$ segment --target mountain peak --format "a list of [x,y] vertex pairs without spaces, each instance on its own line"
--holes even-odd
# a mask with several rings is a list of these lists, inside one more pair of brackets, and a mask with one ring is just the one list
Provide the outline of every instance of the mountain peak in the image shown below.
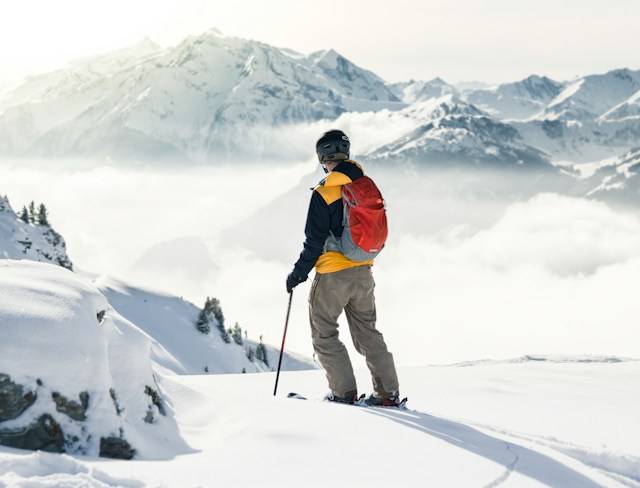
[[340,54],[332,48],[326,50],[317,51],[310,54],[309,58],[312,62],[316,64],[320,64],[330,69],[336,69],[340,60],[345,60],[345,58]]

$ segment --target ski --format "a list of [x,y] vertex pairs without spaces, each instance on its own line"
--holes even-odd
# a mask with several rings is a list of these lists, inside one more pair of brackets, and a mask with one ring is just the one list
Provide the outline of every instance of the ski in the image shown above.
[[294,392],[290,392],[287,396],[287,398],[293,398],[303,400],[307,400],[307,398],[299,394]]
[[[408,401],[407,397],[403,398],[397,406],[371,406],[366,404],[365,401],[366,396],[367,395],[363,394],[350,406],[354,406],[368,408],[378,408],[391,409],[396,408],[401,410],[405,410],[407,409],[406,405]],[[298,393],[294,392],[288,393],[287,398],[290,398],[302,400],[308,400],[308,398]],[[349,405],[351,404],[343,403],[345,405]]]

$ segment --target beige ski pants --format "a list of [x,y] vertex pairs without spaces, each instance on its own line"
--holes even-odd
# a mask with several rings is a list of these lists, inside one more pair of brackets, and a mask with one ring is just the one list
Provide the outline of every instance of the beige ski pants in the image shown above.
[[312,284],[309,299],[310,320],[314,350],[326,373],[330,389],[334,394],[342,397],[354,395],[358,392],[351,362],[344,344],[339,340],[337,319],[344,310],[355,349],[366,358],[366,363],[371,373],[375,392],[384,397],[399,390],[397,375],[392,354],[388,351],[382,334],[375,328],[376,314],[374,291],[375,284],[370,266],[360,266],[322,275],[317,273]]

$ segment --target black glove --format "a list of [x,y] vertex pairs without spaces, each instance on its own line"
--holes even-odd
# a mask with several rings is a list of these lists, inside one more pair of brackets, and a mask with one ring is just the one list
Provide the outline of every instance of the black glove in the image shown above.
[[286,281],[286,285],[287,293],[291,293],[293,289],[294,288],[299,284],[305,281],[306,281],[307,277],[302,277],[302,278],[295,274],[295,271],[292,271],[287,277]]

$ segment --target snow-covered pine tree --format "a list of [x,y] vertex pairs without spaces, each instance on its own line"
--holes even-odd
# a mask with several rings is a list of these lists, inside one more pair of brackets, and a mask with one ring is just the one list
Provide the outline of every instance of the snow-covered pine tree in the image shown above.
[[233,339],[235,343],[239,345],[243,345],[242,329],[241,328],[238,323],[239,322],[236,322],[232,330],[231,334]]
[[262,362],[267,366],[269,367],[267,353],[265,345],[264,345],[262,336],[260,336],[260,343],[257,345],[256,350],[256,359]]
[[256,358],[256,354],[254,348],[250,346],[248,346],[246,350],[246,354],[248,359],[252,362],[254,362]]
[[207,298],[208,302],[208,309],[213,315],[217,323],[217,326],[220,332],[222,339],[227,343],[231,343],[231,338],[225,329],[224,321],[225,321],[224,315],[220,305],[220,301],[216,298]]
[[23,206],[23,208],[20,214],[20,217],[19,217],[23,222],[28,224],[29,222],[29,214],[26,206]]
[[196,323],[196,328],[201,332],[206,334],[210,332],[211,328],[211,324],[215,321],[215,324],[218,329],[223,340],[227,343],[231,343],[231,338],[224,327],[224,316],[218,299],[207,297],[203,308],[199,314]]
[[197,329],[204,334],[208,334],[210,331],[209,319],[207,315],[206,308],[206,303],[204,308],[200,311],[196,324]]
[[29,222],[31,223],[35,223],[36,221],[36,214],[35,203],[36,202],[32,201],[29,204],[28,210]]
[[48,212],[45,205],[42,202],[39,206],[37,214],[37,224],[45,226],[49,226],[48,216]]

